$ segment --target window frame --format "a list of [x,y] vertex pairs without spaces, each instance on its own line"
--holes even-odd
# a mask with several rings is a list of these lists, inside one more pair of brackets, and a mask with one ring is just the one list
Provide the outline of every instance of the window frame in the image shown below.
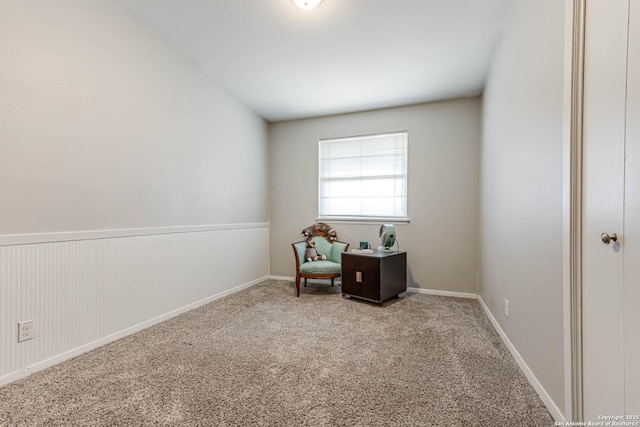
[[[334,224],[345,223],[373,224],[388,223],[405,224],[410,223],[409,212],[409,130],[400,130],[398,131],[380,132],[376,133],[328,138],[323,138],[318,141],[318,168],[317,179],[318,183],[317,206],[317,215],[316,220],[334,223]],[[397,135],[399,134],[405,134],[406,141],[405,156],[405,182],[406,194],[404,199],[406,216],[399,217],[391,216],[356,216],[322,215],[320,214],[322,195],[322,172],[321,168],[323,159],[322,152],[322,142],[333,141],[363,139],[388,135]]]

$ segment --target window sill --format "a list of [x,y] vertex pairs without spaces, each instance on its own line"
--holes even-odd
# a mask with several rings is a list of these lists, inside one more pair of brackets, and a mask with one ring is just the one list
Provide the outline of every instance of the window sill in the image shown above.
[[357,224],[374,225],[389,224],[406,225],[410,223],[410,218],[382,218],[360,217],[317,217],[316,221],[335,224]]

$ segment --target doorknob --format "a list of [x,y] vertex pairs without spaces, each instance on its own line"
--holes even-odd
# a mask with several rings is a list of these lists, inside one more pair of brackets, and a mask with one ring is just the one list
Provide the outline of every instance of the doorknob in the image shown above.
[[610,236],[607,232],[601,234],[601,239],[604,244],[609,245],[611,241],[617,242],[618,237],[616,233],[612,233]]

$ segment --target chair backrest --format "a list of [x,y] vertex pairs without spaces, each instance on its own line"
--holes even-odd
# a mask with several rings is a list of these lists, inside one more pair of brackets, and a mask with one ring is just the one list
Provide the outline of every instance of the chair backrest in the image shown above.
[[[349,247],[349,244],[341,241],[336,241],[329,244],[327,252],[322,252],[318,251],[319,254],[323,254],[328,258],[326,259],[337,263],[341,263],[341,253],[347,251]],[[307,241],[300,241],[292,244],[297,256],[297,260],[299,264],[305,263],[306,259],[304,258],[307,245]],[[322,238],[317,238],[323,240],[314,240],[318,237],[312,239],[320,244],[316,243],[316,249],[319,245],[324,248],[327,243],[326,239]]]
[[339,263],[341,262],[341,253],[348,250],[349,244],[337,240],[337,234],[331,227],[324,223],[318,222],[302,230],[302,235],[306,236],[306,240],[292,244],[296,252],[300,265],[306,261],[304,257],[308,240],[315,241],[315,248],[319,255],[324,255],[328,260]]
[[[333,253],[333,247],[334,243],[330,241],[323,237],[315,236],[310,239],[315,242],[315,248],[319,255],[325,255],[327,259],[331,260]],[[297,253],[300,263],[305,263],[305,254],[307,246],[307,240],[299,242],[293,244]]]
[[332,248],[333,243],[326,238],[321,236],[315,236],[310,239],[315,242],[315,248],[319,255],[323,255],[327,257],[328,260],[331,256]]
[[306,249],[306,241],[300,241],[302,242],[297,242],[292,244],[295,250],[297,255],[297,259],[298,263],[302,264],[306,261],[304,257]]

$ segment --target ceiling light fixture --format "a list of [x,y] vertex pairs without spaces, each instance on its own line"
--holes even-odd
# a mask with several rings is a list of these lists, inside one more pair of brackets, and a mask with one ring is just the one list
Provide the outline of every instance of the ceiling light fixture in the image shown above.
[[322,1],[323,0],[293,0],[294,3],[301,9],[305,10],[309,10],[314,8],[319,5]]

